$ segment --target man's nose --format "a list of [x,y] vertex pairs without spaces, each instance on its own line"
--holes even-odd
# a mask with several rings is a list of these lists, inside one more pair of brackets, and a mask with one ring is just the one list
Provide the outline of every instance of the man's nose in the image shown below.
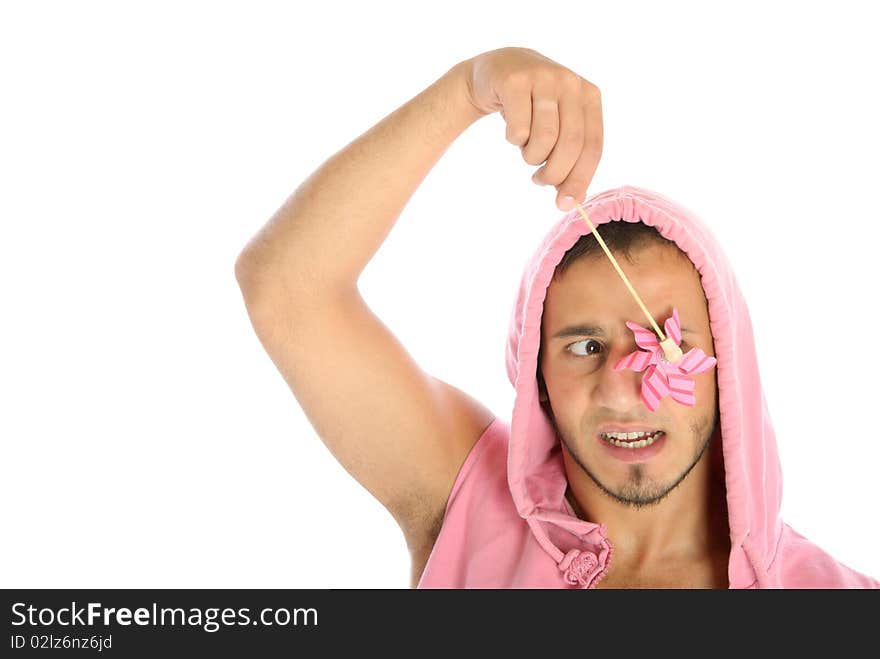
[[596,403],[609,409],[625,411],[637,409],[641,402],[641,384],[644,371],[638,372],[630,369],[614,370],[614,366],[633,349],[627,349],[609,353],[609,358],[604,361],[599,372],[594,393]]

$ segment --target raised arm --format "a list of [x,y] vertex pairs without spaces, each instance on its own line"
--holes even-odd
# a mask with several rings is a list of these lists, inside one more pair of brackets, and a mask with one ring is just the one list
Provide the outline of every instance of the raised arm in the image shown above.
[[453,482],[470,449],[493,420],[492,412],[459,389],[425,373],[359,295],[357,284],[360,274],[389,233],[411,195],[452,142],[477,119],[499,110],[507,123],[507,140],[521,147],[523,160],[534,165],[547,161],[533,181],[557,186],[557,205],[566,193],[582,199],[600,157],[602,128],[597,88],[570,71],[530,49],[502,48],[456,64],[433,83],[332,156],[307,178],[248,243],[237,259],[235,271],[254,330],[321,439],[349,473],[388,509],[402,528],[414,558],[423,561],[434,540]]
[[349,473],[385,506],[401,526],[412,551],[417,552],[442,513],[454,479],[468,451],[493,418],[491,412],[463,392],[424,373],[387,327],[373,314],[358,292],[357,279],[389,232],[415,189],[458,135],[484,114],[469,102],[464,63],[460,63],[334,155],[305,180],[250,241],[237,259],[235,271],[254,330],[323,442]]

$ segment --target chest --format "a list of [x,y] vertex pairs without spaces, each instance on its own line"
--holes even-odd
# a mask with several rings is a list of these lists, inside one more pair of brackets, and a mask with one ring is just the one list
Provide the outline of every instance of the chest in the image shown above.
[[727,560],[720,558],[678,566],[666,566],[662,569],[644,570],[635,570],[623,565],[612,564],[611,568],[595,587],[599,589],[605,588],[622,589],[727,589],[729,585],[727,574]]

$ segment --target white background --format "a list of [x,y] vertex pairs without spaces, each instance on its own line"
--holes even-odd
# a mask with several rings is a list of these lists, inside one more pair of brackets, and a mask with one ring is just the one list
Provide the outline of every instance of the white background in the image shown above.
[[[880,577],[876,493],[878,450],[877,299],[878,41],[870,3],[578,2],[353,3],[4,3],[0,12],[0,491],[0,587],[408,587],[410,565],[404,539],[390,515],[338,464],[320,441],[250,326],[234,275],[234,260],[246,242],[314,168],[463,59],[506,45],[532,47],[600,86],[603,97],[606,149],[588,194],[626,183],[655,189],[690,207],[712,227],[734,266],[753,318],[762,376],[783,463],[783,519],[846,565]],[[499,114],[479,120],[449,149],[414,196],[360,281],[364,298],[427,371],[464,389],[508,420],[513,399],[503,364],[507,325],[522,268],[546,231],[559,217],[552,188],[535,187],[518,148],[506,142]]]

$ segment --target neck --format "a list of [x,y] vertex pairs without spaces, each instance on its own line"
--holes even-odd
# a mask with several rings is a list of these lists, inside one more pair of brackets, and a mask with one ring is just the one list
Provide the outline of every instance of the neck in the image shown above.
[[712,468],[716,458],[715,452],[721,450],[720,437],[716,437],[688,475],[659,502],[638,509],[617,501],[604,492],[581,469],[564,449],[564,460],[569,482],[566,497],[579,518],[605,525],[609,537],[614,545],[616,558],[636,567],[695,561],[723,552],[729,545],[729,530],[723,472]]

